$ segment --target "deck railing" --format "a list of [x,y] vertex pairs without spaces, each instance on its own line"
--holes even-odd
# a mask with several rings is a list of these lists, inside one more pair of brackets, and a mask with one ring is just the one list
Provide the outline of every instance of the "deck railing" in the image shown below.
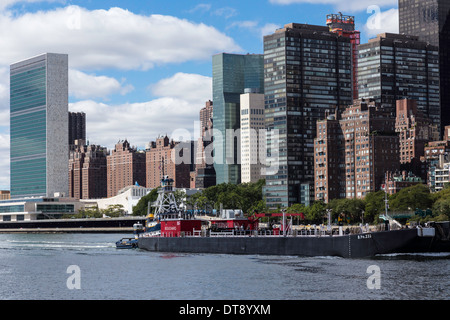
[[[193,232],[183,232],[177,236],[186,237],[260,237],[284,237],[282,236],[291,237],[320,237],[356,234],[365,234],[375,232],[386,231],[384,224],[379,225],[374,227],[370,227],[367,225],[353,226],[340,229],[335,227],[330,229],[325,225],[293,229],[288,230],[285,235],[282,230],[274,229],[250,230],[232,229],[234,230],[215,231],[203,229],[201,230],[193,230]],[[175,235],[167,235],[171,237]]]

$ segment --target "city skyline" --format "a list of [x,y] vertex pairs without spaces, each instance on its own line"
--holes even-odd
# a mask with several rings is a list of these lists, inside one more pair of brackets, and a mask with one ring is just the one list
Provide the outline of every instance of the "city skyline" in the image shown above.
[[[19,1],[9,0],[0,5],[1,38],[6,48],[0,55],[0,173],[0,189],[9,189],[9,65],[17,61],[48,52],[69,54],[69,112],[86,112],[87,124],[87,141],[111,148],[119,140],[126,139],[140,148],[160,134],[171,134],[175,129],[182,128],[194,132],[194,121],[198,121],[198,113],[206,101],[212,99],[212,55],[223,52],[263,54],[263,35],[272,33],[290,22],[326,25],[326,14],[341,12],[356,16],[356,26],[362,33],[361,44],[378,33],[386,31],[396,32],[390,26],[398,27],[397,0],[377,1],[382,19],[381,28],[374,30],[372,26],[376,10],[368,10],[374,1],[348,1],[341,5],[336,5],[337,1],[326,0],[311,4],[306,1],[260,1],[256,7],[252,2],[216,1],[209,3],[174,2],[170,4],[146,1],[126,4],[122,1],[77,1],[76,7],[68,1]],[[38,37],[39,32],[47,34],[45,38]],[[152,36],[148,34],[161,34],[165,37]]]

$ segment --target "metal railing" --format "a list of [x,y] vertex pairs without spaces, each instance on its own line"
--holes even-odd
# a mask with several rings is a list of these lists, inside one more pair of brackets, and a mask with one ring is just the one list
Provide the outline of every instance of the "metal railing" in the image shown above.
[[344,228],[340,230],[337,228],[329,228],[324,225],[319,226],[291,229],[284,234],[282,230],[274,229],[250,230],[232,229],[234,230],[215,231],[203,229],[190,232],[164,233],[164,237],[285,237],[325,237],[354,234],[363,234],[380,231],[383,231],[383,225],[379,225],[374,230],[367,225],[363,225]]

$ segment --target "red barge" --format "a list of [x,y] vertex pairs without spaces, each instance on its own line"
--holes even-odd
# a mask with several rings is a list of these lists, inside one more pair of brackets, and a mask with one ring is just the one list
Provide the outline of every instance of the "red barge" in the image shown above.
[[309,229],[299,230],[293,230],[286,221],[287,213],[275,214],[284,218],[279,228],[268,228],[264,229],[259,227],[259,219],[268,214],[258,214],[249,218],[244,218],[242,212],[230,211],[225,210],[225,214],[220,218],[213,218],[209,220],[201,220],[178,209],[173,194],[173,180],[165,177],[160,188],[155,213],[149,214],[145,230],[136,236],[139,248],[144,250],[162,252],[267,255],[330,256],[337,256],[347,258],[361,258],[372,257],[379,254],[419,252],[450,252],[450,231],[449,223],[433,224],[423,227],[373,232],[361,226],[356,233],[344,234],[340,228],[338,235],[334,233],[330,226],[313,226]]

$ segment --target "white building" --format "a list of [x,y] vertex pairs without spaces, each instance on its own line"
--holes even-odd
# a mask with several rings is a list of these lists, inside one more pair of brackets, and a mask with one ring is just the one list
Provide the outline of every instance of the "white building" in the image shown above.
[[48,198],[40,197],[38,198],[26,198],[6,200],[0,201],[0,222],[19,221],[27,221],[49,219],[63,218],[64,214],[76,214],[79,210],[84,209],[84,204],[78,200],[67,198],[58,197]]
[[264,104],[264,94],[250,92],[251,90],[246,89],[244,94],[240,95],[240,102],[241,110],[240,114],[241,142],[241,183],[255,182],[262,178],[265,176],[265,160],[266,154],[265,127]]
[[109,206],[114,205],[122,205],[122,206],[127,214],[132,214],[134,205],[135,207],[141,198],[151,192],[152,188],[147,188],[140,186],[131,185],[120,190],[116,196],[108,198],[98,199],[93,199],[79,200],[85,203],[85,207],[97,207],[101,210],[108,209]]
[[439,167],[435,168],[435,191],[438,192],[442,190],[448,182],[449,184],[450,182],[450,162],[446,162],[448,163],[444,163]]

